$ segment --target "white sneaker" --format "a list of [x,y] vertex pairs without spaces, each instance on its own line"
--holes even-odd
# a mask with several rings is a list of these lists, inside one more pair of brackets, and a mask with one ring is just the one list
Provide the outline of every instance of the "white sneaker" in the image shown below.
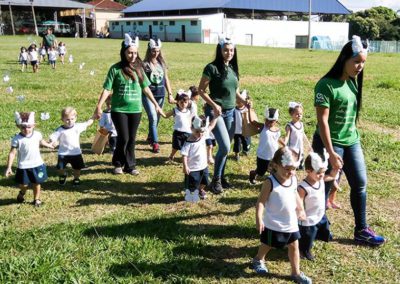
[[200,200],[199,191],[197,188],[195,191],[191,193],[192,197],[192,202],[199,202]]
[[186,202],[193,202],[192,195],[189,189],[186,189],[185,192],[185,198],[184,198]]

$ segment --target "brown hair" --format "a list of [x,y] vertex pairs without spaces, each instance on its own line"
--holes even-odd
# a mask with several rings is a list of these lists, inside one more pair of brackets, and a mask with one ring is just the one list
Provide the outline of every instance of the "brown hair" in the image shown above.
[[139,83],[142,84],[144,79],[143,74],[143,63],[138,53],[137,56],[134,62],[133,63],[129,62],[126,58],[125,51],[131,46],[125,46],[124,40],[121,45],[120,56],[121,61],[119,63],[122,69],[124,76],[128,77],[134,82],[136,81],[135,72],[139,80]]

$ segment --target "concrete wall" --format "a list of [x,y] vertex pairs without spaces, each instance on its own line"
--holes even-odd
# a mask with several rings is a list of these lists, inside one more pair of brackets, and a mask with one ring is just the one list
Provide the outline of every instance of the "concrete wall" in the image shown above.
[[96,31],[100,31],[104,33],[107,31],[108,27],[108,21],[110,20],[117,19],[122,17],[122,14],[119,12],[107,12],[99,10],[97,10],[95,11],[96,19]]

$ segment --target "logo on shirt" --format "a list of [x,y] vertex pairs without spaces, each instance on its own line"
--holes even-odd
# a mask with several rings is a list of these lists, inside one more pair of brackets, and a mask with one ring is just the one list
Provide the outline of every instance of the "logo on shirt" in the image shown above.
[[315,97],[315,103],[324,103],[325,101],[325,96],[321,93],[317,93]]

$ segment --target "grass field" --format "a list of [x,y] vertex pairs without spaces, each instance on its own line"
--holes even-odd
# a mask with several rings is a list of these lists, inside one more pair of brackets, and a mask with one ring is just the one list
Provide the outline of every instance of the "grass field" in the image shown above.
[[[89,152],[96,129],[95,125],[82,135],[82,146],[88,170],[82,173],[82,186],[73,189],[70,178],[66,186],[58,186],[55,167],[57,152],[45,149],[41,150],[48,167],[49,179],[43,186],[42,198],[44,205],[37,209],[28,203],[16,204],[15,199],[18,191],[12,178],[0,178],[0,283],[287,283],[290,270],[286,251],[271,251],[267,264],[272,274],[268,277],[258,277],[248,266],[259,244],[254,217],[254,207],[260,186],[250,186],[247,180],[248,171],[255,166],[256,138],[249,157],[243,157],[239,163],[230,158],[227,168],[228,176],[235,188],[219,196],[209,195],[208,200],[195,204],[183,203],[182,168],[178,165],[164,165],[170,150],[172,120],[163,120],[160,125],[161,139],[161,154],[154,155],[146,143],[147,118],[143,115],[137,149],[139,176],[113,176],[110,153],[98,156]],[[354,221],[349,201],[349,189],[345,181],[338,198],[344,209],[328,212],[335,240],[328,244],[317,242],[314,251],[318,259],[314,262],[301,261],[302,270],[317,283],[400,283],[400,224],[399,220],[400,186],[400,54],[372,54],[368,57],[365,76],[364,103],[360,125],[369,178],[368,197],[368,222],[375,230],[389,239],[383,247],[376,249],[356,245],[352,242]],[[16,61],[20,47],[29,45],[29,37],[1,37],[0,38],[0,74],[10,73],[11,80],[7,83],[0,81],[0,130],[1,160],[0,171],[4,173],[11,138],[18,130],[14,125],[13,111],[36,111],[37,128],[46,138],[61,123],[59,111],[69,104],[78,110],[78,122],[88,119],[92,114],[108,68],[119,56],[120,40],[80,39],[64,38],[69,54],[73,54],[74,62],[63,66],[58,62],[56,71],[45,65],[41,66],[39,73],[21,72]],[[337,56],[338,52],[327,52],[238,46],[241,88],[248,89],[260,117],[266,104],[281,109],[281,126],[290,119],[286,111],[289,100],[302,101],[305,107],[305,122],[307,135],[310,139],[316,123],[313,107],[313,88],[318,79],[330,68]],[[169,65],[170,77],[174,90],[198,84],[203,68],[213,57],[216,46],[184,43],[164,43],[163,52]],[[41,122],[39,112],[50,112],[50,119]],[[14,93],[6,94],[6,86],[13,86]],[[139,52],[143,57],[146,45],[143,41]],[[24,96],[24,102],[17,101],[16,96]],[[27,195],[28,201],[33,197],[30,190]],[[85,66],[81,70],[77,67],[84,62]],[[165,105],[165,111],[173,106]]]

